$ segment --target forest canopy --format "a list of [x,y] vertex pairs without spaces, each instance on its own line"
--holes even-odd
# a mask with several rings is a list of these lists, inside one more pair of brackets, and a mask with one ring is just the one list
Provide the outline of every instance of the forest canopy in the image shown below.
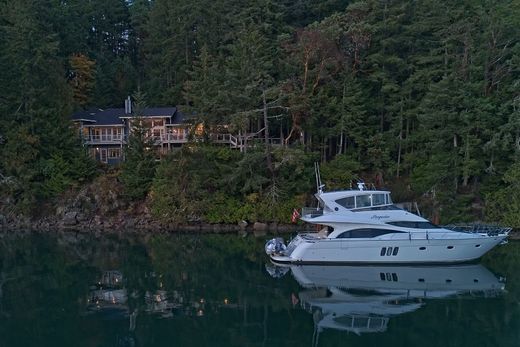
[[[147,179],[148,195],[166,185],[172,194],[153,200],[153,209],[163,218],[166,206],[177,206],[178,215],[168,208],[167,219],[187,214],[183,199],[215,200],[212,206],[259,206],[272,211],[280,203],[284,212],[312,190],[312,161],[322,161],[329,187],[348,186],[351,179],[362,178],[393,187],[402,199],[424,199],[432,214],[440,214],[444,222],[459,218],[487,217],[500,222],[508,194],[517,187],[512,177],[519,176],[520,126],[520,2],[510,1],[301,0],[176,0],[76,0],[64,1],[36,0],[0,0],[0,192],[4,206],[29,211],[39,202],[51,200],[68,189],[80,187],[96,174],[96,165],[89,158],[70,127],[69,117],[73,111],[93,107],[121,107],[125,98],[139,90],[146,96],[146,105],[158,106],[174,105],[198,117],[208,128],[224,124],[235,132],[268,132],[284,139],[282,148],[257,146],[245,154],[203,147],[193,152],[183,150],[162,161]],[[204,219],[222,223],[225,211],[213,211]],[[210,173],[195,161],[205,160],[216,168]],[[202,205],[190,206],[192,215],[209,210]],[[274,213],[263,213],[260,218],[280,220]],[[252,211],[245,211],[236,218],[255,218]],[[507,206],[507,213],[513,216],[519,203]],[[198,190],[186,196],[185,185]],[[226,184],[240,184],[237,189],[224,189]],[[123,173],[127,182],[141,182]],[[197,170],[195,175],[180,174],[186,170]],[[198,185],[186,179],[201,180]]]

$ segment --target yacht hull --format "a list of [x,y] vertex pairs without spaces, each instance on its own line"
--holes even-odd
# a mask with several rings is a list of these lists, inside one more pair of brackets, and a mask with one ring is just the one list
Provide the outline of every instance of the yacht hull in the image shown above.
[[274,254],[270,255],[271,260],[278,263],[317,264],[330,264],[345,263],[368,264],[439,264],[471,262],[479,258],[506,239],[507,235],[493,236],[482,235],[478,237],[450,239],[408,240],[363,240],[327,239],[310,240],[300,239],[295,241],[298,243],[290,253],[286,255]]

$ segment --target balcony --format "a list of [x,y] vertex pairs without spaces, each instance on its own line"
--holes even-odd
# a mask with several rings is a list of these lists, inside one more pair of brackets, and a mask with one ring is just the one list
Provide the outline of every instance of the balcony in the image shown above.
[[166,133],[168,134],[163,134],[159,137],[157,137],[160,142],[165,143],[184,143],[188,142],[188,137],[183,133],[173,134],[175,133]]
[[87,144],[119,144],[124,143],[126,142],[126,138],[122,135],[112,135],[108,134],[106,135],[88,135],[83,137],[84,142]]

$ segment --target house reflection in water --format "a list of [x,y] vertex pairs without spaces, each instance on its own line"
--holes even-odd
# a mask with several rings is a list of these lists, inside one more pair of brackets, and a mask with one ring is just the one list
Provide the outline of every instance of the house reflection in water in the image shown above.
[[87,312],[95,312],[102,315],[106,319],[119,319],[129,317],[129,309],[127,304],[128,300],[127,290],[123,286],[123,275],[118,271],[105,271],[95,286],[92,286],[87,301]]
[[144,310],[149,314],[153,314],[157,315],[162,318],[170,318],[174,316],[176,312],[180,311],[182,304],[177,302],[171,302],[168,297],[167,291],[163,290],[158,290],[154,292],[146,291],[145,296],[146,309]]
[[[163,288],[162,282],[157,283],[160,289],[152,289],[144,291],[144,306],[142,306],[143,301],[139,300],[139,294],[134,291],[128,292],[122,273],[118,271],[104,271],[95,285],[90,288],[89,296],[87,300],[87,312],[91,313],[95,313],[106,319],[130,319],[131,331],[135,326],[135,322],[138,312],[156,316],[158,318],[171,318],[175,316],[181,316],[204,317],[207,311],[216,312],[221,308],[236,309],[240,308],[238,304],[231,303],[229,298],[223,298],[223,300],[218,302],[207,302],[205,298],[199,297],[192,299],[186,299],[181,291],[173,290],[169,291]],[[130,308],[128,303],[129,295],[138,306],[140,302],[141,307]],[[156,277],[159,281],[161,276],[156,276],[155,273],[145,274],[145,277]]]
[[[426,305],[428,299],[434,299],[464,296],[495,297],[505,291],[504,280],[497,277],[483,266],[473,264],[441,267],[383,266],[288,266],[293,276],[303,289],[293,299],[293,304],[299,303],[303,309],[312,314],[315,327],[314,341],[316,345],[320,334],[325,328],[352,332],[356,334],[386,332],[391,317],[415,311]],[[267,271],[279,278],[284,269],[273,269],[271,265],[266,265]]]

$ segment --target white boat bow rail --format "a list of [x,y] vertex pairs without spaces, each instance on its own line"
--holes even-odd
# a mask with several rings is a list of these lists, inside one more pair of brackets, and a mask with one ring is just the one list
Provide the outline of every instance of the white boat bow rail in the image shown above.
[[483,224],[475,223],[469,224],[455,224],[442,226],[442,228],[454,231],[466,233],[477,234],[484,234],[490,236],[499,236],[508,235],[513,228],[508,227],[504,227],[496,225]]

